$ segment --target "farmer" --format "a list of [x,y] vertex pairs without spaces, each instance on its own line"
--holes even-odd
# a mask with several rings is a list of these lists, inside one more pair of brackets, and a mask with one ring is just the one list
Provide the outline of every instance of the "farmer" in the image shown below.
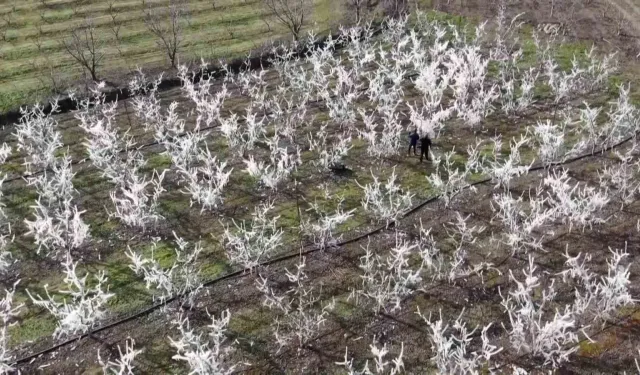
[[423,155],[426,156],[426,161],[430,161],[429,155],[429,151],[432,144],[432,142],[428,134],[425,134],[423,138],[420,139],[421,143],[421,148],[420,161],[421,163],[423,159]]
[[413,149],[414,155],[417,155],[416,149],[419,136],[416,128],[414,130],[409,136],[410,144],[408,152],[408,155],[410,155],[411,151],[412,147]]

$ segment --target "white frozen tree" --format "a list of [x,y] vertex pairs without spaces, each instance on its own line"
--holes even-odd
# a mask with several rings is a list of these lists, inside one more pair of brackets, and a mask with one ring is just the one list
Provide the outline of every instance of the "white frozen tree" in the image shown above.
[[362,109],[358,109],[365,126],[365,130],[358,129],[359,136],[367,142],[367,151],[368,155],[377,158],[389,157],[397,154],[401,144],[402,136],[404,130],[398,119],[397,113],[392,109],[384,111],[382,118],[383,124],[382,129],[379,129],[376,119],[375,114],[368,114]]
[[281,247],[282,243],[283,230],[278,228],[276,224],[279,216],[268,218],[267,216],[274,207],[274,202],[269,202],[255,207],[250,224],[243,220],[240,224],[233,222],[236,229],[234,231],[227,225],[224,233],[226,253],[231,262],[241,265],[242,267],[251,269],[257,266],[262,261],[269,258]]
[[525,281],[519,281],[510,270],[510,280],[516,284],[515,290],[510,291],[507,296],[501,294],[502,300],[501,304],[508,314],[510,323],[507,329],[510,344],[517,353],[544,357],[544,365],[551,365],[555,368],[564,362],[568,361],[571,354],[579,349],[575,345],[578,341],[577,329],[574,314],[569,305],[565,307],[564,312],[557,310],[551,319],[545,319],[545,311],[554,300],[556,293],[553,280],[549,285],[542,286],[540,278],[536,273],[537,268],[534,263],[534,257],[529,255],[528,267],[523,270]]
[[554,221],[555,217],[555,211],[547,207],[545,198],[538,197],[542,190],[538,189],[533,197],[530,193],[529,200],[525,202],[523,196],[515,198],[508,192],[493,195],[491,202],[492,209],[495,213],[494,219],[498,219],[503,224],[504,228],[502,235],[502,242],[507,245],[513,254],[521,252],[526,252],[531,249],[542,249],[542,242],[545,236],[538,234],[540,229]]
[[[137,172],[144,162],[141,153],[134,149],[135,143],[128,130],[124,132],[119,132],[116,120],[118,101],[110,103],[106,102],[106,96],[102,90],[104,83],[100,83],[96,87],[91,89],[93,95],[79,102],[79,110],[75,117],[80,121],[79,126],[86,134],[84,145],[90,160],[102,173],[103,177],[108,178],[112,183],[121,185],[128,179],[130,174]],[[121,153],[126,155],[123,161]]]
[[[363,287],[355,292],[373,302],[373,309],[377,313],[382,310],[386,312],[399,310],[403,298],[412,294],[422,286],[423,278],[430,276],[439,278],[439,262],[435,259],[438,254],[438,250],[433,245],[429,232],[421,228],[421,241],[410,241],[402,238],[401,234],[396,232],[395,245],[386,256],[379,255],[377,249],[372,249],[369,242],[365,248],[365,255],[361,257],[359,266],[363,273],[361,277]],[[419,258],[421,262],[413,262]]]
[[55,253],[62,249],[70,250],[78,248],[83,245],[89,237],[89,226],[82,220],[81,215],[86,211],[78,211],[77,207],[71,207],[70,203],[61,211],[56,212],[43,204],[40,198],[36,202],[36,206],[32,206],[35,210],[35,219],[32,221],[25,219],[24,221],[28,230],[25,235],[33,236],[38,247],[37,254],[44,248]]
[[347,156],[349,151],[352,147],[352,138],[350,134],[346,133],[339,134],[337,139],[328,139],[327,124],[323,124],[318,130],[308,134],[309,148],[310,150],[318,154],[318,159],[312,162],[323,170],[334,168],[343,164],[343,159]]
[[[328,214],[322,210],[321,205],[317,201],[310,203],[310,207],[307,211],[312,211],[317,219],[313,220],[310,218],[301,223],[301,231],[311,238],[313,242],[318,248],[323,249],[334,246],[341,238],[335,236],[335,231],[338,225],[344,224],[352,217],[356,209],[353,209],[345,212],[342,207],[343,199],[340,199],[334,212]],[[329,193],[325,190],[325,197],[329,197]]]
[[616,150],[613,153],[617,159],[614,164],[606,165],[597,173],[600,181],[600,187],[615,189],[616,194],[621,202],[621,210],[625,204],[629,204],[633,202],[637,193],[640,192],[640,184],[637,177],[640,172],[640,161],[635,160],[637,149],[635,142],[632,148],[623,154]]
[[145,131],[158,128],[162,120],[162,112],[160,100],[157,95],[158,88],[162,80],[162,73],[152,81],[139,69],[136,74],[129,82],[129,89],[133,96],[131,100],[135,116],[141,121]]
[[[131,174],[129,179],[121,186],[115,190],[111,191],[110,196],[115,208],[115,212],[110,212],[109,216],[115,216],[128,226],[139,228],[144,230],[150,223],[154,223],[163,218],[157,211],[158,200],[164,189],[162,185],[166,170],[159,174],[155,170],[151,179],[147,179],[136,174]],[[149,185],[153,185],[153,193],[151,194],[147,191]]]
[[565,142],[565,136],[567,128],[568,119],[564,119],[560,124],[554,123],[550,120],[546,120],[545,122],[538,121],[536,125],[532,127],[533,138],[537,145],[537,150],[538,156],[543,163],[546,164],[562,160],[567,152]]
[[188,242],[178,236],[173,232],[176,245],[173,249],[175,254],[175,258],[171,267],[163,267],[156,258],[157,242],[152,244],[150,257],[144,257],[143,254],[135,252],[130,248],[126,254],[132,263],[129,267],[138,275],[143,275],[147,289],[155,289],[154,299],[156,296],[162,301],[175,296],[183,296],[183,304],[194,306],[196,297],[202,286],[199,268],[196,263],[198,257],[202,251],[202,247],[200,243],[190,246]]
[[356,180],[356,184],[363,190],[364,196],[362,200],[362,205],[365,210],[370,213],[378,220],[386,222],[387,225],[395,221],[405,213],[410,208],[414,194],[407,192],[403,192],[400,185],[396,181],[395,167],[384,186],[380,181],[371,171],[373,182],[365,185],[360,185]]
[[[12,234],[11,225],[5,212],[4,209],[2,186],[5,179],[4,173],[0,172],[0,274],[6,273],[12,263],[12,256],[9,250],[9,246],[13,240]],[[0,166],[4,164],[7,158],[11,155],[12,149],[4,142],[0,147]]]
[[554,210],[554,214],[556,218],[569,225],[570,231],[575,224],[582,226],[582,230],[595,224],[603,223],[606,220],[597,215],[606,205],[610,199],[608,191],[599,189],[592,186],[583,186],[581,189],[579,183],[571,184],[571,177],[568,176],[568,170],[564,169],[561,171],[550,171],[542,181],[542,185],[548,189],[546,203]]
[[374,356],[374,368],[370,370],[368,359],[364,364],[361,370],[356,370],[353,363],[353,358],[349,359],[348,352],[348,348],[345,348],[345,356],[343,362],[336,362],[336,365],[344,367],[349,375],[374,375],[381,374],[397,375],[403,373],[404,367],[403,357],[404,355],[404,343],[401,343],[400,352],[393,358],[390,361],[386,358],[390,351],[385,343],[381,348],[375,341],[369,346],[371,354]]
[[266,140],[271,150],[270,161],[266,163],[262,161],[255,161],[252,154],[248,160],[244,160],[246,167],[245,171],[251,176],[257,178],[261,184],[271,189],[276,190],[279,184],[287,178],[302,163],[300,147],[296,147],[294,152],[290,152],[288,148],[279,146],[279,136],[276,134],[273,138]]
[[0,301],[0,317],[2,320],[2,328],[0,328],[0,374],[10,374],[14,373],[15,369],[11,363],[15,357],[11,354],[8,341],[8,328],[14,324],[13,319],[20,311],[25,304],[20,304],[14,307],[14,300],[13,302],[16,287],[19,281],[18,279],[13,285],[11,289],[5,289],[5,295]]
[[629,290],[630,280],[630,264],[622,265],[623,260],[629,256],[625,246],[624,250],[610,250],[611,256],[607,261],[607,275],[600,277],[590,269],[589,264],[592,258],[590,254],[570,256],[567,249],[564,255],[566,259],[565,264],[566,269],[560,273],[565,283],[572,279],[575,299],[573,306],[574,312],[584,320],[605,321],[613,316],[619,307],[627,305],[635,304],[636,300],[631,295]]
[[219,318],[209,315],[211,319],[211,324],[207,326],[208,334],[203,337],[203,333],[197,333],[190,326],[189,319],[185,316],[179,315],[174,323],[178,328],[180,335],[175,339],[170,337],[171,346],[176,350],[176,353],[172,358],[176,360],[183,361],[187,363],[190,369],[190,374],[211,375],[209,374],[224,375],[231,375],[240,363],[230,363],[229,357],[232,351],[232,347],[224,344],[226,337],[225,332],[229,323],[231,315],[228,310],[224,310]]
[[215,209],[222,205],[223,201],[223,192],[225,187],[228,183],[233,168],[226,170],[227,162],[218,162],[217,157],[212,155],[207,146],[205,150],[199,149],[196,159],[200,164],[199,166],[190,168],[182,166],[178,166],[182,180],[185,184],[184,193],[191,195],[191,204],[196,203],[201,204],[201,211]]
[[[61,136],[57,128],[57,122],[53,116],[46,114],[42,106],[37,105],[31,108],[21,108],[21,115],[19,123],[16,126],[15,135],[18,141],[17,150],[25,153],[25,163],[28,173],[32,174],[36,172],[40,169],[46,169],[52,167],[56,161],[55,151],[62,146]],[[51,113],[55,113],[58,109],[57,102],[53,101]]]
[[308,342],[316,337],[328,314],[334,308],[335,300],[321,306],[320,299],[320,293],[307,281],[308,277],[304,270],[306,266],[306,260],[303,256],[296,266],[295,273],[285,268],[285,275],[289,283],[294,284],[284,293],[275,290],[270,284],[269,278],[259,274],[259,279],[256,279],[256,286],[263,296],[263,305],[280,313],[275,320],[273,335],[280,349],[293,342],[299,350],[304,347]]
[[490,363],[491,358],[502,351],[502,349],[490,343],[487,333],[492,324],[483,327],[481,331],[481,345],[479,350],[471,351],[472,342],[474,338],[477,328],[470,330],[465,322],[461,320],[464,310],[451,326],[443,321],[441,310],[439,320],[433,321],[430,316],[426,317],[418,310],[418,315],[426,322],[429,327],[429,335],[431,342],[431,349],[434,354],[432,358],[438,368],[439,372],[443,374],[480,374],[482,369],[487,367],[491,368]]
[[78,248],[84,244],[89,237],[89,226],[82,220],[81,215],[86,211],[79,211],[72,201],[76,192],[71,181],[74,175],[71,166],[71,159],[67,153],[60,159],[55,159],[50,171],[28,179],[28,184],[35,187],[38,197],[36,203],[32,207],[34,211],[34,220],[23,219],[27,229],[26,235],[34,237],[38,253],[44,248],[56,254],[61,250],[69,251]]
[[477,236],[483,232],[487,227],[467,224],[472,215],[464,216],[457,211],[455,221],[444,224],[446,233],[447,231],[448,238],[455,247],[451,256],[446,262],[448,269],[443,271],[447,271],[449,282],[454,282],[457,278],[469,276],[473,274],[480,274],[484,270],[492,267],[491,263],[485,262],[471,263],[467,256],[472,245],[476,244]]
[[435,194],[443,199],[445,206],[449,205],[454,197],[464,189],[468,187],[472,191],[476,190],[475,186],[469,185],[466,181],[471,172],[471,168],[466,166],[463,168],[455,165],[454,158],[456,156],[455,149],[444,153],[442,157],[438,156],[434,158],[433,163],[436,168],[434,172],[426,176],[427,180]]
[[42,298],[38,293],[34,297],[28,289],[27,294],[35,305],[47,309],[57,320],[58,325],[54,331],[53,335],[55,339],[80,333],[86,333],[106,316],[106,302],[115,295],[108,292],[107,278],[103,270],[94,275],[95,282],[87,284],[88,272],[82,278],[76,273],[77,262],[73,262],[71,255],[68,251],[63,265],[65,274],[64,282],[68,289],[59,291],[59,294],[70,296],[67,298],[63,298],[62,302],[50,295],[47,284],[44,288],[47,299]]
[[181,81],[183,95],[189,99],[195,104],[196,122],[195,129],[198,130],[211,127],[220,117],[220,111],[222,108],[225,100],[229,95],[226,84],[223,84],[219,91],[212,93],[212,88],[215,82],[213,75],[207,74],[206,70],[207,66],[203,63],[199,72],[201,77],[196,85],[189,74],[187,66],[181,65],[178,69],[178,77]]
[[535,161],[533,159],[530,165],[522,165],[521,161],[520,149],[530,141],[523,134],[519,140],[511,139],[509,150],[507,157],[502,157],[502,140],[498,137],[493,139],[493,147],[492,158],[486,157],[481,165],[481,169],[495,181],[495,188],[500,187],[508,191],[510,187],[510,183],[512,179],[527,173]]

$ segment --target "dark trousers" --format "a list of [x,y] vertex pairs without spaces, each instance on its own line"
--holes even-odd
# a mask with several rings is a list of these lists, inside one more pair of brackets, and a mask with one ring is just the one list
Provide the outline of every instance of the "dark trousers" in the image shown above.
[[414,155],[417,155],[416,149],[417,143],[410,143],[409,149],[408,152],[409,156],[411,152],[411,150],[413,147],[413,151]]
[[430,161],[429,154],[429,146],[424,146],[426,147],[421,147],[420,161],[422,162],[423,160],[423,156],[425,157],[427,161]]

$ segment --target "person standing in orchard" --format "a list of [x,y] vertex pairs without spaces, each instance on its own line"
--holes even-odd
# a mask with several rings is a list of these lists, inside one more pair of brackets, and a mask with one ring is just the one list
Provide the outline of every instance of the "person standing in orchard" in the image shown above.
[[432,146],[432,142],[428,134],[426,134],[420,139],[421,143],[421,147],[420,162],[424,161],[423,160],[423,156],[425,156],[427,161],[430,161],[429,155],[430,147]]
[[414,155],[418,156],[417,155],[416,149],[418,140],[419,140],[419,137],[417,129],[413,129],[415,130],[409,135],[410,144],[408,152],[408,155],[410,155],[411,151],[412,147],[413,149]]

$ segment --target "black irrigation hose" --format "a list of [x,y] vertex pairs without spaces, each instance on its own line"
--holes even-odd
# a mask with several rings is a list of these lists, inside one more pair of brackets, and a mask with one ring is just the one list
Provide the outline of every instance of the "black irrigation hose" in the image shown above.
[[[138,318],[147,315],[165,305],[187,295],[191,291],[187,291],[169,298],[134,314],[77,336],[25,357],[16,360],[10,365],[16,365],[27,362],[71,344],[84,338],[120,325]],[[568,159],[564,161],[545,164],[529,168],[528,172],[540,170],[553,166],[564,165],[587,158],[596,154],[605,152],[621,146],[630,141],[636,138],[637,133],[624,139],[613,145],[604,147],[597,151]],[[313,247],[303,252],[296,252],[292,254],[281,256],[261,263],[256,267],[262,267],[278,263],[304,255],[311,254],[323,249],[319,247]],[[340,247],[357,242],[370,236],[381,232],[389,228],[395,227],[398,219],[385,226],[381,226],[368,232],[351,239],[343,241],[335,245],[335,247]],[[210,280],[202,284],[203,287],[214,285],[223,281],[248,274],[253,270],[250,268],[245,268]],[[420,203],[413,208],[402,215],[401,220],[413,214],[423,207],[441,198],[437,195]],[[461,191],[470,187],[490,182],[492,178],[487,178],[462,187]]]

